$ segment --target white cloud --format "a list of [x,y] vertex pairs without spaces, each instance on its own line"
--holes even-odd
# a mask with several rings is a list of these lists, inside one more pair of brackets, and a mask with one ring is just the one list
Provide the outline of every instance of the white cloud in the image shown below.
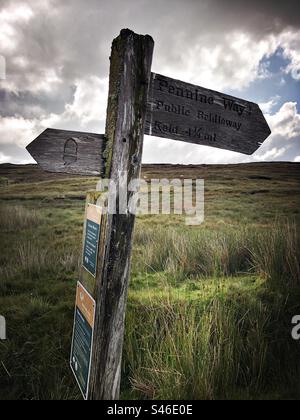
[[264,103],[260,103],[259,105],[261,109],[264,114],[271,114],[273,109],[278,103],[281,98],[277,95],[269,100],[269,101]]
[[143,159],[143,163],[162,163],[185,164],[221,164],[232,163],[247,162],[252,159],[247,156],[229,151],[220,149],[177,141],[160,138],[145,136],[145,141]]
[[300,162],[300,156],[297,156],[294,160],[294,162],[298,162],[296,163]]
[[108,95],[108,86],[109,82],[108,78],[102,79],[92,76],[85,80],[78,81],[76,92],[74,98],[74,102],[70,105],[66,105],[66,115],[73,115],[82,121],[82,125],[86,125],[95,120],[105,120],[106,116],[107,101]]
[[286,69],[286,72],[291,74],[294,79],[300,81],[300,31],[297,32],[293,31],[288,31],[282,33],[279,38],[280,40],[280,45],[283,49],[283,53],[284,57],[290,61],[290,62]]
[[268,121],[271,127],[273,136],[279,136],[286,139],[285,140],[298,138],[300,135],[300,115],[297,111],[297,103],[293,102],[286,102],[281,108],[275,115],[267,116]]
[[286,149],[285,147],[279,148],[278,148],[275,147],[271,149],[266,151],[264,154],[258,153],[257,156],[257,160],[262,161],[273,161],[278,159],[284,156]]
[[0,152],[0,164],[8,162],[11,158],[10,156],[6,156],[4,153]]
[[106,115],[108,92],[108,79],[102,79],[92,76],[85,79],[77,81],[76,89],[72,103],[66,104],[64,112],[61,114],[52,114],[48,117],[44,117],[41,119],[41,123],[44,127],[63,128],[72,130],[93,131],[104,132]]
[[20,4],[15,4],[7,8],[0,11],[0,26],[1,30],[0,35],[0,44],[2,53],[4,54],[11,51],[16,49],[21,35],[17,29],[18,22],[19,23],[29,22],[34,15],[32,9],[27,5],[23,3],[18,3]]
[[14,144],[20,147],[25,147],[31,139],[33,141],[34,136],[38,134],[39,127],[37,121],[26,120],[22,118],[0,118],[0,130],[1,134],[0,141],[0,146],[4,144]]
[[300,151],[300,115],[297,110],[297,104],[293,102],[286,102],[276,114],[266,116],[268,122],[271,128],[272,132],[271,136],[269,138],[254,156],[255,159],[261,161],[284,160],[293,161]]

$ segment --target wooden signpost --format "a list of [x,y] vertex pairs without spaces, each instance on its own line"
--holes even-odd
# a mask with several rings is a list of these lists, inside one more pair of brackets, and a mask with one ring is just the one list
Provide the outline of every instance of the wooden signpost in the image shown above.
[[[132,248],[132,240],[135,221],[135,210],[132,206],[134,191],[128,191],[128,184],[140,178],[144,133],[156,136],[227,149],[249,154],[254,152],[271,132],[258,106],[252,103],[150,73],[154,44],[152,37],[138,35],[128,30],[123,30],[118,38],[113,41],[111,59],[108,103],[105,135],[92,134],[48,129],[28,146],[28,150],[45,171],[73,174],[95,175],[112,180],[117,187],[117,197],[114,191],[108,190],[108,197],[114,196],[118,211],[102,213],[96,206],[99,193],[88,192],[87,199],[82,268],[78,288],[95,309],[95,315],[91,323],[91,309],[85,316],[80,309],[80,302],[77,298],[71,365],[84,397],[93,400],[111,400],[119,398],[125,317]],[[126,211],[119,212],[119,199],[126,191],[127,197]],[[94,338],[92,346],[86,345],[81,353],[77,343],[84,339],[88,343],[92,333]]]

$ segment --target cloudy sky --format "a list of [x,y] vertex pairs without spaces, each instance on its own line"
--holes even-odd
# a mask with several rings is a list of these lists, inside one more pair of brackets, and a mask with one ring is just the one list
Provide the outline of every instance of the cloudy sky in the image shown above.
[[[128,27],[139,33],[152,35],[156,43],[152,71],[259,103],[272,129],[272,135],[252,157],[226,151],[150,137],[145,137],[144,162],[199,163],[229,163],[283,160],[300,162],[300,10],[298,1],[288,0],[67,0],[0,0],[0,82],[0,162],[26,163],[33,162],[24,147],[47,127],[104,133],[108,84],[109,58],[112,39],[119,34],[120,29]],[[4,63],[6,63],[6,79],[4,80]]]

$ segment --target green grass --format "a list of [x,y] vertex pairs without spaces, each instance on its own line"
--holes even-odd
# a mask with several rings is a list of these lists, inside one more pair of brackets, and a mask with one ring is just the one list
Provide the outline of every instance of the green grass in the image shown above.
[[[199,399],[262,398],[266,395],[283,398],[291,398],[299,396],[299,365],[298,360],[299,346],[289,338],[290,309],[300,297],[298,292],[287,302],[284,294],[270,292],[264,281],[252,276],[195,280],[189,283],[174,287],[168,285],[168,279],[157,274],[155,287],[151,277],[149,291],[131,291],[126,330],[124,374],[132,388],[130,396],[134,398],[179,399]],[[149,284],[148,279],[144,278],[145,284]]]
[[[299,165],[267,165],[232,167],[146,167],[142,176],[155,177],[189,175],[204,176],[206,181],[206,220],[204,225],[194,228],[185,226],[183,216],[146,216],[137,219],[127,315],[122,378],[122,399],[157,399],[298,399],[300,395],[300,372],[299,343],[291,340],[291,318],[300,312],[299,236]],[[9,179],[9,186],[0,187],[0,314],[7,318],[8,340],[0,342],[0,399],[81,399],[80,394],[68,367],[76,286],[80,262],[85,192],[93,187],[96,180],[87,178],[65,178],[42,174],[34,167],[0,167],[0,175]]]
[[173,274],[178,278],[187,279],[192,277],[237,276],[247,273],[254,273],[270,283],[276,283],[280,285],[283,278],[288,279],[288,283],[299,285],[300,278],[299,263],[299,244],[296,225],[288,223],[277,223],[270,225],[269,229],[255,230],[246,226],[241,226],[239,230],[228,228],[215,231],[208,229],[196,229],[161,227],[152,228],[143,226],[143,224],[138,225],[135,236],[136,251],[137,257],[133,266],[134,271],[159,272],[165,272]]

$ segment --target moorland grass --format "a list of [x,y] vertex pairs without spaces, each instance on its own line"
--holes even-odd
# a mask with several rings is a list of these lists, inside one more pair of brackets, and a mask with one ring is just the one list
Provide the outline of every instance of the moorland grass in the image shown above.
[[[298,216],[299,200],[288,192],[297,186],[290,173],[281,172],[282,181],[276,178],[277,168],[268,177],[261,171],[259,180],[249,179],[254,175],[246,169],[235,188],[229,187],[231,176],[228,171],[223,180],[210,178],[207,188],[206,224],[194,229],[185,226],[183,217],[148,216],[137,219],[126,325],[122,382],[122,398],[192,399],[259,398],[300,398],[299,379],[300,375],[299,344],[291,339],[291,318],[300,311]],[[90,181],[74,180],[36,182],[34,178],[34,184],[14,185],[0,192],[0,313],[7,318],[8,340],[0,342],[0,399],[81,399],[68,365],[73,319],[75,292],[80,261],[84,203],[80,198]],[[263,203],[264,194],[268,196],[268,208]],[[258,189],[256,182],[262,183]]]
[[251,227],[229,228],[218,231],[203,229],[196,230],[190,229],[179,229],[159,227],[153,229],[139,224],[135,236],[135,243],[139,251],[134,263],[134,271],[158,272],[173,273],[176,277],[180,276],[185,280],[191,277],[214,277],[235,276],[251,273],[263,278],[270,283],[280,286],[299,286],[300,277],[299,264],[300,245],[297,233],[297,226],[293,223],[281,223],[277,222],[265,229],[255,230]]

